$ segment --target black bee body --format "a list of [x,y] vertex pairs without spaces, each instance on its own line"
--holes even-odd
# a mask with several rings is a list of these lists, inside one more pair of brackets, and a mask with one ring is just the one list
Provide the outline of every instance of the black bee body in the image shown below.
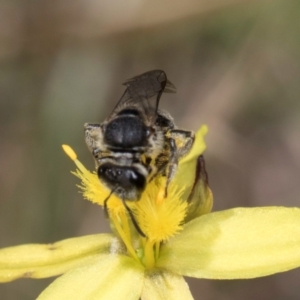
[[171,116],[166,112],[158,110],[159,101],[163,91],[173,91],[174,87],[167,79],[166,74],[158,69],[143,74],[125,82],[127,88],[111,114],[102,124],[85,124],[85,130],[86,142],[95,159],[98,176],[101,182],[124,201],[138,201],[147,183],[158,175],[167,176],[167,186],[176,171],[178,160],[190,150],[194,140],[194,133],[177,129]]

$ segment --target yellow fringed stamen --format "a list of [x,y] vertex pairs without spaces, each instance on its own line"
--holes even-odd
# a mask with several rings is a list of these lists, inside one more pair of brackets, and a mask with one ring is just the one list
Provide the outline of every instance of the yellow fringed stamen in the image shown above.
[[178,190],[174,186],[170,186],[168,193],[168,197],[164,197],[165,178],[162,177],[155,182],[149,183],[141,199],[133,204],[129,204],[142,230],[150,241],[154,243],[166,240],[177,233],[182,229],[182,223],[186,214],[187,206],[187,202],[181,199],[182,190]]
[[66,144],[62,145],[62,147],[64,151],[73,161],[77,159],[77,156],[73,149],[68,145],[64,145]]
[[130,243],[131,245],[132,243],[132,241],[130,227],[128,222],[128,218],[126,213],[122,213],[124,214],[119,214],[121,223],[122,223],[122,227],[126,236],[127,236],[128,240]]
[[117,218],[113,215],[114,216],[111,216],[113,223],[114,224],[117,231],[124,243],[128,251],[135,260],[140,261],[132,245],[131,240],[127,237],[129,237],[128,234],[125,233]]
[[[81,185],[78,186],[82,190],[84,198],[94,203],[96,203],[102,206],[104,205],[104,201],[110,193],[109,189],[108,189],[100,182],[98,177],[95,172],[91,172],[85,168],[83,164],[78,160],[75,152],[70,146],[66,145],[62,145],[63,149],[68,156],[73,160],[76,165],[78,169],[72,173],[76,176],[81,180]],[[116,215],[118,215],[126,213],[124,206],[122,202],[119,198],[112,194],[107,204],[109,210]]]
[[165,190],[164,188],[161,188],[158,193],[157,198],[156,196],[156,201],[157,205],[159,205],[163,202],[164,198]]
[[[76,153],[71,147],[67,145],[62,146],[66,153],[75,163],[78,169],[72,173],[76,176],[81,180],[81,184],[79,187],[83,193],[84,198],[94,203],[96,203],[102,206],[104,205],[104,201],[111,192],[100,182],[98,177],[96,173],[88,171],[78,159]],[[126,246],[128,251],[132,257],[138,260],[137,254],[133,248],[129,224],[128,225],[127,213],[123,203],[119,198],[112,194],[107,203],[107,207],[110,213],[110,217],[112,221],[114,226]]]

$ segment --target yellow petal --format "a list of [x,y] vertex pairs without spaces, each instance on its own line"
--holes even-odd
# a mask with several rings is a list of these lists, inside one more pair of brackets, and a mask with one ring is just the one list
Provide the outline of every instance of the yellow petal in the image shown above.
[[51,244],[30,244],[5,248],[0,250],[0,282],[5,282],[14,280],[22,277],[39,278],[43,278],[61,274],[83,262],[83,261],[100,253],[108,253],[112,244],[116,245],[118,240],[111,235],[107,234],[100,234],[96,235],[92,235],[76,238],[67,239]]
[[142,267],[131,258],[126,256],[116,255],[99,255],[99,257],[91,259],[88,263],[80,267],[71,270],[56,280],[47,288],[46,288],[38,298],[38,300],[68,299],[85,300],[108,300],[117,299],[136,300],[140,298],[144,276],[144,271]]
[[208,127],[205,125],[203,125],[196,133],[195,137],[195,141],[193,146],[191,150],[188,155],[183,158],[180,162],[183,163],[185,163],[195,159],[197,159],[197,157],[203,153],[206,148],[206,145],[204,141],[204,137],[207,133],[208,131]]
[[204,125],[197,131],[194,144],[189,154],[179,161],[178,169],[175,176],[172,181],[171,185],[173,184],[178,187],[184,187],[185,191],[183,197],[184,200],[187,200],[190,194],[195,181],[196,172],[197,164],[198,157],[202,154],[206,147],[204,140],[204,136],[206,135],[207,131],[207,126]]
[[296,208],[272,207],[263,207],[259,208],[239,208],[205,215],[187,223],[183,231],[172,239],[161,248],[160,257],[156,265],[182,275],[203,278],[226,279],[253,278],[272,274],[289,270],[300,266],[300,209]]
[[207,131],[207,127],[206,126],[202,126],[197,132],[195,137],[195,141],[193,146],[189,154],[179,161],[178,169],[174,178],[172,181],[175,185],[180,186],[180,187],[187,184],[192,186],[194,182],[194,179],[196,171],[196,162],[198,157],[202,154],[206,147],[204,140],[204,137]]
[[194,181],[194,185],[190,194],[187,200],[189,204],[188,207],[187,214],[185,219],[185,223],[200,216],[210,212],[212,208],[213,204],[213,195],[208,185],[208,178],[207,173],[205,167],[205,162],[202,155],[198,157],[197,162],[196,172]]
[[143,290],[141,299],[144,300],[192,300],[193,298],[191,294],[188,286],[183,277],[169,272],[153,272],[147,274],[145,278]]

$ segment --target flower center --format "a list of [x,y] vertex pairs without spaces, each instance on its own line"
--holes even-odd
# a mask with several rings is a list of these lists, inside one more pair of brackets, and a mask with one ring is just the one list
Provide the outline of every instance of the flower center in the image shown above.
[[[183,188],[180,189],[173,184],[169,185],[168,196],[164,197],[164,192],[166,181],[165,177],[160,176],[148,184],[139,201],[125,201],[132,215],[130,216],[122,200],[113,194],[107,202],[107,206],[112,229],[123,241],[126,246],[129,255],[144,265],[147,269],[151,269],[155,267],[155,262],[158,257],[161,244],[179,232],[182,228],[183,221],[186,215],[187,207],[187,202],[182,200]],[[101,182],[95,172],[90,172],[81,164],[73,150],[69,146],[63,145],[64,150],[75,163],[78,169],[73,173],[82,180],[79,187],[83,193],[84,198],[100,205],[103,206],[106,199],[110,192]],[[138,225],[141,230],[145,235],[145,237],[141,236],[136,230],[132,218]]]

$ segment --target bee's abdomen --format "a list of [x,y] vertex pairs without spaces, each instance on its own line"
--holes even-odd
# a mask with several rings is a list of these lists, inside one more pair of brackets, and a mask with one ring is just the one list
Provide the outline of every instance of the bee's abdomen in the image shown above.
[[124,115],[126,116],[121,116],[108,123],[105,130],[104,139],[109,146],[126,149],[131,149],[137,147],[143,147],[147,145],[148,128],[144,124],[140,118],[136,116],[128,116]]

